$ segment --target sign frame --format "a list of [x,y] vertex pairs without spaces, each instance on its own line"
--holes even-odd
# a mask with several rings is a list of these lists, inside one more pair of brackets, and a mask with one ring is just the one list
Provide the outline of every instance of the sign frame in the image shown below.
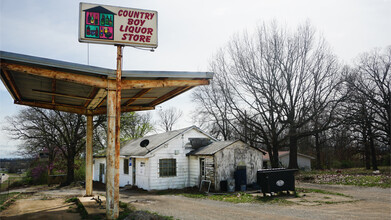
[[[114,45],[121,45],[126,46],[150,48],[154,49],[158,47],[158,12],[153,10],[140,9],[87,3],[80,2],[79,7],[79,17],[78,40],[83,43],[90,43]],[[91,22],[86,19],[90,17],[92,18]],[[107,24],[105,24],[105,18]]]

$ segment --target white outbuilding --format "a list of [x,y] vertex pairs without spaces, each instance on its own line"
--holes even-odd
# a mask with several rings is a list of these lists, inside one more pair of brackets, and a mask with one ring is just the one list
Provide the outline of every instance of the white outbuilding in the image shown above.
[[[299,169],[308,171],[311,170],[311,160],[315,159],[314,157],[307,155],[299,153],[297,153],[297,160]],[[289,166],[289,151],[279,151],[278,154],[279,158],[280,166],[286,168]],[[271,168],[269,153],[265,154],[263,158],[264,168]]]
[[[240,140],[232,141],[218,141],[210,135],[195,126],[182,129],[153,135],[125,142],[121,144],[120,157],[120,187],[129,185],[148,190],[178,189],[188,187],[199,186],[200,182],[203,180],[211,183],[211,189],[220,190],[220,182],[229,179],[234,179],[234,173],[238,168],[242,169],[246,169],[246,184],[250,184],[256,182],[256,171],[262,168],[262,161],[263,151],[248,145]],[[106,157],[94,156],[94,181],[105,182],[105,169]]]

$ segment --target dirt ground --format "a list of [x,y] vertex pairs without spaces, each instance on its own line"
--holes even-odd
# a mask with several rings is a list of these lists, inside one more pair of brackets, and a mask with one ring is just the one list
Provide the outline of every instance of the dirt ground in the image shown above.
[[[236,204],[225,202],[202,199],[196,199],[172,195],[147,195],[143,194],[139,195],[130,192],[123,192],[121,200],[129,202],[139,210],[146,210],[168,216],[172,216],[176,219],[219,219],[223,220],[232,219],[366,219],[391,219],[391,189],[355,187],[356,186],[343,186],[308,184],[298,184],[297,187],[327,190],[333,192],[342,193],[351,197],[336,196],[327,194],[313,193],[306,193],[305,197],[287,199],[296,203],[294,204],[283,205],[273,204]],[[124,195],[128,193],[128,196]]]
[[9,220],[31,220],[55,219],[64,220],[76,220],[81,219],[79,213],[73,213],[69,212],[71,206],[69,203],[65,203],[65,200],[61,198],[52,198],[44,197],[41,195],[34,195],[27,198],[18,200],[7,209],[0,213],[0,219]]
[[[297,187],[327,190],[328,191],[342,193],[352,197],[347,197],[315,193],[306,193],[306,195],[299,198],[293,198],[287,199],[295,203],[286,205],[270,204],[239,204],[203,199],[188,198],[180,195],[156,195],[139,191],[125,190],[120,191],[121,201],[129,203],[135,206],[137,210],[146,210],[159,213],[161,215],[172,216],[176,219],[220,219],[224,220],[231,219],[391,219],[391,189],[355,187],[353,186],[323,185],[298,183]],[[66,197],[78,195],[83,195],[84,189],[80,188],[56,189],[41,189],[32,196],[24,199],[18,200],[6,210],[0,212],[0,219],[70,219],[75,220],[80,219],[79,213],[72,213],[68,211],[71,205],[64,203]],[[95,191],[96,194],[104,194],[104,191]]]

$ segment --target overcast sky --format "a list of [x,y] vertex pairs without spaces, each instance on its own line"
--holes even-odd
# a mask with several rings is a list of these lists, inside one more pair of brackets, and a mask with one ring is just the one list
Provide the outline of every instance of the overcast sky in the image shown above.
[[[323,35],[336,55],[345,63],[351,63],[358,54],[377,48],[383,48],[391,43],[391,0],[239,0],[128,0],[106,1],[102,0],[90,1],[86,0],[82,2],[133,8],[154,10],[158,11],[158,48],[153,52],[143,51],[128,47],[124,49],[123,70],[164,70],[187,71],[208,71],[208,64],[214,54],[230,40],[235,33],[240,33],[246,30],[251,32],[258,24],[274,20],[293,29],[307,20]],[[69,0],[58,1],[48,0],[0,0],[0,50],[35,56],[108,68],[115,69],[116,47],[107,45],[89,44],[89,57],[87,53],[87,44],[78,42],[79,1]],[[161,108],[176,106],[184,111],[185,116],[176,128],[192,125],[189,115],[194,107],[191,102],[190,91],[162,104]],[[1,82],[0,84],[0,119],[1,127],[5,127],[5,117],[15,115],[21,106],[14,105],[11,97]],[[0,158],[12,156],[15,147],[18,143],[9,139],[3,130],[0,130]]]

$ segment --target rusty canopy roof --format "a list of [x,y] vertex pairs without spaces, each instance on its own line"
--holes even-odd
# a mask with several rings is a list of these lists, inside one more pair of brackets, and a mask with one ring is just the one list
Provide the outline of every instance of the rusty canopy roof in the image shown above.
[[[13,98],[15,104],[25,105],[80,114],[91,115],[106,114],[107,110],[106,100],[107,90],[115,90],[116,86],[116,72],[115,70],[67,62],[0,51],[1,75],[1,79]],[[146,110],[154,109],[156,105],[168,100],[196,86],[209,84],[209,80],[213,78],[213,73],[209,72],[190,72],[168,71],[128,71],[124,70],[122,73],[122,90],[121,111],[124,112]]]

